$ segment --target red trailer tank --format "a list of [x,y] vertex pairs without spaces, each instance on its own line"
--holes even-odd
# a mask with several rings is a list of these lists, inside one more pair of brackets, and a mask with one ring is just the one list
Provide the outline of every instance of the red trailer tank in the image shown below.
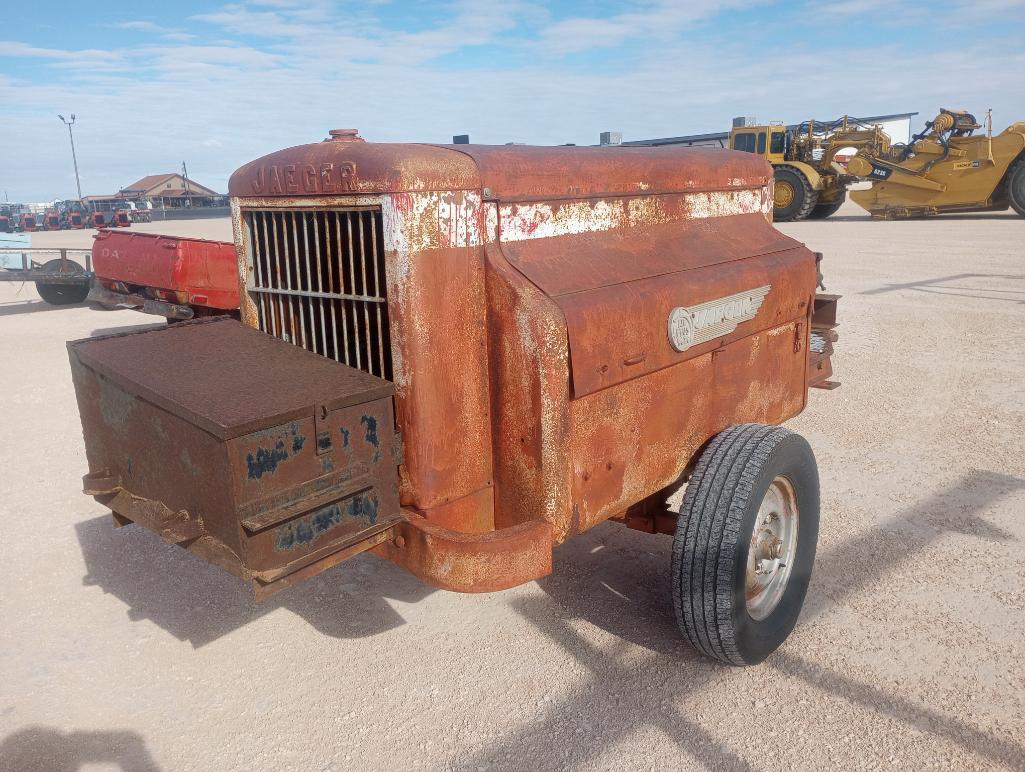
[[96,234],[92,253],[94,269],[97,277],[89,298],[104,305],[130,307],[172,319],[185,319],[206,315],[236,311],[239,307],[238,272],[234,243],[142,233],[117,232],[104,229]]

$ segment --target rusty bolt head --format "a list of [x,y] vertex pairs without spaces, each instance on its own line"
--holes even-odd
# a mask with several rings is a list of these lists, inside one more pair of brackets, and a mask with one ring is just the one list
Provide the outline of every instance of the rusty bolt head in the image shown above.
[[393,543],[397,548],[402,548],[405,544],[405,540],[403,536],[399,535],[394,538]]

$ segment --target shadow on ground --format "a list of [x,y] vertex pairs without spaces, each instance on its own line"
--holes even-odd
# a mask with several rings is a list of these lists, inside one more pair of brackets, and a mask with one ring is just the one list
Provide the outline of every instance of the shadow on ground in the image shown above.
[[0,303],[0,317],[50,311],[56,311],[75,308],[80,308],[87,304],[83,303],[64,305],[53,305],[41,300],[28,299],[23,301],[9,302]]
[[[1025,275],[990,274],[974,273],[962,273],[911,282],[887,284],[883,286],[861,292],[862,295],[876,295],[905,290],[970,298],[998,300],[1015,303],[1025,303],[1025,284],[1015,287],[1006,287],[1007,282],[1025,282]],[[987,286],[972,286],[972,282],[983,280]]]
[[385,599],[414,603],[435,591],[393,564],[369,555],[359,555],[261,603],[256,603],[247,584],[184,550],[164,543],[157,535],[136,525],[115,529],[108,515],[80,522],[75,527],[87,570],[83,583],[113,595],[126,605],[130,620],[148,619],[178,639],[189,641],[196,649],[277,609],[286,608],[326,635],[339,638],[362,638],[391,630],[406,623]]
[[[595,765],[597,757],[640,727],[656,728],[688,755],[710,769],[750,769],[743,757],[687,715],[687,697],[712,688],[721,691],[721,702],[751,708],[744,697],[743,678],[757,677],[759,668],[773,668],[838,702],[858,706],[996,762],[1016,767],[1025,756],[1023,745],[987,733],[958,716],[942,712],[903,695],[836,672],[801,657],[787,644],[757,668],[741,671],[703,658],[683,642],[676,628],[668,589],[671,538],[634,533],[613,524],[604,524],[558,548],[555,573],[538,582],[551,599],[538,596],[514,600],[514,609],[589,673],[570,695],[547,703],[534,721],[503,736],[500,741],[461,767],[503,767],[553,749],[552,766]],[[1014,538],[978,515],[1006,495],[1025,490],[1025,480],[989,472],[972,472],[948,489],[888,518],[876,528],[820,554],[801,624],[807,624],[906,567],[909,558],[943,536],[954,532],[983,540],[1003,542]],[[577,630],[588,623],[604,630],[620,640],[601,650]],[[639,654],[628,642],[648,650]],[[553,742],[552,735],[574,741]]]
[[74,772],[88,766],[101,765],[105,768],[117,767],[126,772],[156,772],[160,769],[150,754],[143,739],[138,733],[129,730],[64,732],[48,726],[30,726],[10,734],[0,742],[0,769],[15,771],[46,770],[50,772]]

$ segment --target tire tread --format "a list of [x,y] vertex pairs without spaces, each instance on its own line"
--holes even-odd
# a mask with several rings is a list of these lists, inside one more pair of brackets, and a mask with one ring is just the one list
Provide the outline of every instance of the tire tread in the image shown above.
[[686,491],[673,545],[672,568],[674,610],[680,630],[696,648],[706,655],[734,665],[746,664],[737,645],[732,618],[733,581],[735,554],[733,547],[741,536],[739,532],[756,478],[779,443],[793,434],[789,429],[759,424],[740,424],[728,428],[714,437],[698,460]]

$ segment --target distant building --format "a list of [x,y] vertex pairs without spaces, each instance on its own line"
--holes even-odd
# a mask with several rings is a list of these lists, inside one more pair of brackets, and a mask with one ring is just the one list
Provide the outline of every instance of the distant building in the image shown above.
[[[620,144],[627,146],[650,146],[680,144],[690,146],[708,146],[726,148],[729,143],[729,131],[643,140],[624,141]],[[859,122],[881,126],[893,143],[907,143],[911,135],[910,121],[918,112],[862,117],[856,117]],[[744,122],[754,122],[754,118],[744,117]],[[798,125],[790,125],[788,129],[796,129]]]
[[83,200],[101,209],[113,208],[126,202],[159,209],[216,206],[224,205],[227,200],[225,196],[178,173],[145,176],[114,194],[84,196]]

